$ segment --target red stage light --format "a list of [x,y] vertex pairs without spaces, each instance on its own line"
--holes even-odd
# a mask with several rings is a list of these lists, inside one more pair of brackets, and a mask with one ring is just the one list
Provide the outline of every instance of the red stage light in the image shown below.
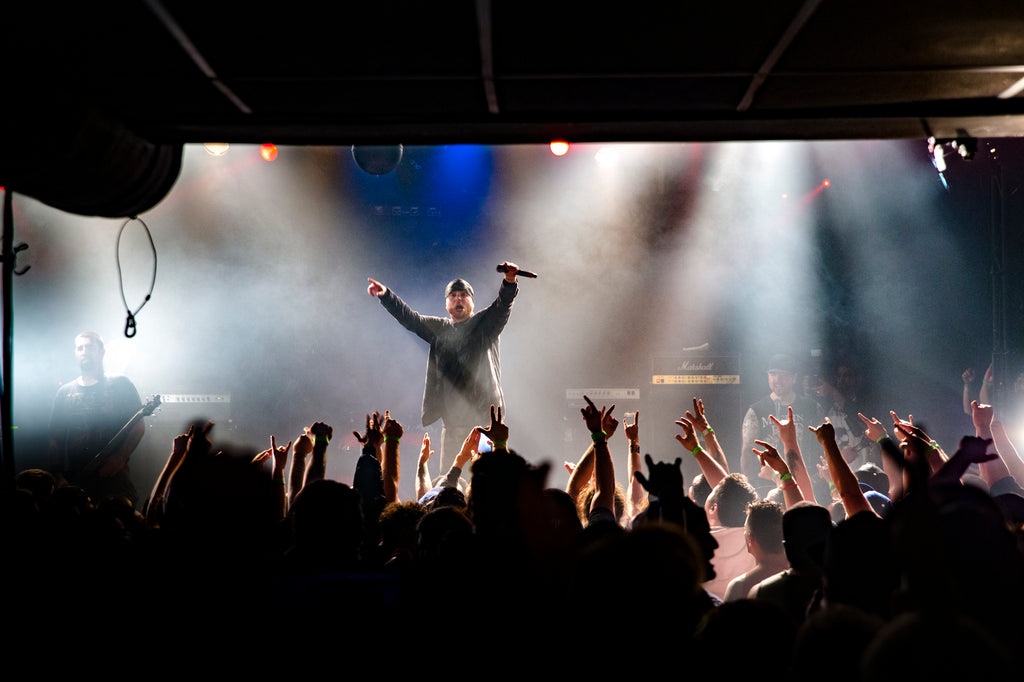
[[567,153],[569,146],[567,142],[559,140],[551,142],[549,146],[550,150],[553,154],[557,156],[561,156]]
[[278,155],[278,150],[275,144],[266,143],[261,145],[260,152],[263,159],[269,162],[275,160]]
[[826,178],[823,182],[823,186],[827,187],[830,186],[830,181],[827,179]]

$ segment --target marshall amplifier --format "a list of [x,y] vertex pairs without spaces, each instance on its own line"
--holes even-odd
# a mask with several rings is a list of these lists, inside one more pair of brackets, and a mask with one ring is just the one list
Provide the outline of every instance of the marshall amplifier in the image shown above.
[[641,416],[641,451],[650,453],[656,461],[673,461],[677,457],[683,457],[683,471],[687,484],[700,470],[692,456],[674,438],[682,431],[674,422],[693,410],[693,398],[703,400],[706,417],[725,453],[730,465],[730,471],[739,471],[739,449],[741,445],[741,426],[745,408],[741,383],[741,364],[739,355],[724,355],[682,353],[678,355],[653,356],[651,360],[650,388],[646,394]]

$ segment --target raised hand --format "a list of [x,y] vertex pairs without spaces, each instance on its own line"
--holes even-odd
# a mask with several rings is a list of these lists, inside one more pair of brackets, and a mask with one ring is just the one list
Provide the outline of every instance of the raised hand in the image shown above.
[[382,438],[389,438],[397,440],[401,438],[404,433],[404,429],[398,421],[391,418],[389,410],[386,409],[381,429],[383,435]]
[[831,477],[831,473],[827,463],[824,456],[820,456],[817,465],[817,470],[820,478],[828,482],[832,482]]
[[699,447],[699,443],[695,435],[694,427],[688,419],[683,418],[676,421],[675,424],[682,428],[683,434],[675,434],[675,439],[683,445],[688,451],[692,451]]
[[507,443],[510,434],[509,429],[502,421],[502,408],[492,404],[490,407],[490,426],[486,429],[480,429],[481,433],[493,442],[500,443]]
[[901,442],[900,447],[909,455],[915,455],[925,460],[931,445],[931,439],[919,428],[910,423],[902,421],[895,426],[895,430],[899,439]]
[[976,400],[971,401],[971,409],[972,421],[978,435],[991,433],[991,427],[994,416],[994,409],[991,405],[981,404]]
[[516,276],[520,269],[516,264],[506,261],[501,264],[505,269],[504,277],[506,281],[512,283],[516,282]]
[[586,425],[591,434],[604,433],[603,426],[606,414],[610,414],[612,410],[608,410],[604,407],[599,411],[588,396],[584,395],[587,406],[580,410]]
[[994,441],[989,438],[982,438],[970,436],[965,436],[961,439],[958,451],[954,456],[964,458],[970,463],[975,464],[979,464],[994,460],[998,458],[999,454],[995,452],[989,452],[989,447]]
[[792,406],[787,408],[787,419],[783,421],[778,420],[774,415],[770,415],[770,419],[776,427],[785,450],[795,450],[798,446],[796,427]]
[[602,428],[606,435],[606,439],[610,439],[617,429],[619,424],[618,420],[611,415],[615,407],[614,403],[606,412],[602,421]]
[[474,427],[470,432],[464,442],[460,451],[456,457],[453,465],[464,470],[466,465],[478,455],[479,441],[483,431],[480,427]]
[[298,437],[295,441],[293,450],[295,457],[304,457],[313,451],[314,447],[313,440],[309,427],[306,427],[303,434]]
[[197,430],[195,424],[190,425],[187,436],[186,456],[201,455],[208,455],[212,449],[212,442],[208,436],[214,426],[214,421],[209,421]]
[[313,438],[315,443],[316,438],[324,437],[329,441],[333,435],[333,428],[329,425],[323,422],[315,422],[309,427],[308,432]]
[[388,289],[383,285],[372,278],[368,278],[369,285],[367,289],[369,295],[373,297],[379,297],[385,294]]
[[292,447],[292,440],[286,446],[278,447],[276,444],[276,437],[271,434],[271,447],[259,453],[253,458],[252,463],[260,463],[266,460],[272,455],[275,461],[275,469],[283,470]]
[[908,420],[902,420],[894,411],[890,411],[890,415],[893,420],[894,431],[897,437],[902,443],[905,439],[905,431],[900,430],[898,426],[913,426],[913,414],[908,414]]
[[975,376],[974,370],[971,368],[966,368],[962,374],[962,382],[966,385],[973,383]]
[[625,434],[627,439],[631,444],[639,442],[639,429],[638,425],[639,419],[639,409],[634,414],[634,420],[632,425],[628,424],[625,425]]
[[704,405],[701,399],[693,397],[693,411],[686,411],[685,417],[692,425],[694,429],[704,432],[709,428],[709,424],[706,418]]
[[364,446],[371,446],[378,450],[383,441],[382,419],[378,411],[371,414],[366,414],[366,433],[362,436],[356,431],[352,431],[358,442]]
[[418,465],[423,465],[427,463],[431,456],[435,454],[434,452],[430,447],[430,440],[429,433],[424,433],[418,461]]
[[871,417],[870,419],[861,413],[858,413],[858,417],[862,420],[866,427],[864,434],[868,438],[874,441],[878,441],[889,434],[877,419]]
[[814,433],[820,444],[825,445],[829,443],[835,443],[835,432],[834,427],[826,417],[824,422],[817,427],[808,426],[809,430]]
[[755,447],[752,451],[759,459],[762,467],[769,467],[776,472],[780,474],[789,473],[790,471],[788,466],[779,453],[771,444],[758,440],[754,442],[762,448],[760,450]]
[[649,454],[644,456],[650,473],[648,478],[640,471],[635,471],[635,477],[641,485],[650,495],[665,498],[680,494],[683,489],[683,480],[681,470],[682,458],[676,458],[673,464],[660,462],[655,463]]

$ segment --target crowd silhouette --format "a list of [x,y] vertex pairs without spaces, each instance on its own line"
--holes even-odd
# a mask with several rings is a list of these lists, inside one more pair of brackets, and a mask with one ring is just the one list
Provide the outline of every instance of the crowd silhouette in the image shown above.
[[[165,467],[140,509],[123,498],[92,499],[40,468],[21,471],[3,517],[10,619],[18,623],[16,641],[67,656],[70,664],[151,665],[155,651],[168,666],[192,660],[201,651],[291,671],[314,660],[346,666],[361,660],[372,674],[429,671],[450,661],[465,673],[519,666],[538,671],[638,672],[669,663],[692,675],[751,674],[769,680],[991,679],[1020,668],[1024,629],[1024,464],[990,404],[969,402],[974,430],[955,444],[937,444],[915,421],[892,412],[889,428],[873,415],[859,415],[879,466],[850,467],[829,419],[809,427],[819,449],[802,452],[793,419],[773,419],[783,450],[759,440],[751,453],[772,488],[765,494],[729,465],[698,396],[677,423],[679,450],[643,454],[639,414],[620,428],[613,407],[588,403],[579,416],[593,438],[562,489],[550,486],[551,464],[542,453],[520,453],[499,409],[470,433],[450,470],[433,472],[429,436],[417,441],[416,499],[400,500],[401,452],[409,446],[403,425],[387,411],[368,413],[350,485],[324,477],[334,435],[332,426],[316,420],[283,446],[268,433],[269,448],[257,454],[217,440],[216,424],[195,422],[173,440]],[[683,480],[681,458],[694,457],[702,472],[693,483]],[[479,452],[482,436],[494,449]]]

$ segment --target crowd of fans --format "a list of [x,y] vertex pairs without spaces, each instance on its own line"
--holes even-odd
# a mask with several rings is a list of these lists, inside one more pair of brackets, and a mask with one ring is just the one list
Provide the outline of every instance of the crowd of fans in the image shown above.
[[[769,680],[993,679],[1020,667],[1024,624],[1024,464],[990,405],[966,400],[975,429],[956,444],[937,444],[921,427],[893,412],[891,426],[861,414],[870,462],[854,470],[838,443],[831,419],[810,427],[820,449],[802,453],[793,419],[774,419],[782,449],[760,440],[751,454],[762,467],[758,482],[731,470],[699,398],[679,421],[679,452],[642,454],[639,413],[621,428],[613,410],[588,402],[580,415],[594,443],[573,463],[565,490],[548,485],[551,463],[514,449],[515,437],[493,407],[490,423],[472,430],[451,470],[432,473],[429,436],[417,443],[416,500],[398,499],[404,427],[387,412],[368,415],[350,485],[324,477],[334,429],[315,421],[291,442],[253,454],[217,441],[213,423],[195,423],[174,440],[165,466],[141,510],[117,497],[95,500],[40,469],[21,471],[3,519],[10,609],[20,638],[72,656],[127,660],[134,651],[160,652],[160,661],[187,658],[199,647],[293,670],[315,658],[342,665],[366,664],[367,675],[401,671],[427,675],[452,662],[455,674],[525,665],[535,670],[633,672],[669,663],[692,675],[753,675]],[[681,457],[695,457],[702,473],[692,482],[682,480]]]

